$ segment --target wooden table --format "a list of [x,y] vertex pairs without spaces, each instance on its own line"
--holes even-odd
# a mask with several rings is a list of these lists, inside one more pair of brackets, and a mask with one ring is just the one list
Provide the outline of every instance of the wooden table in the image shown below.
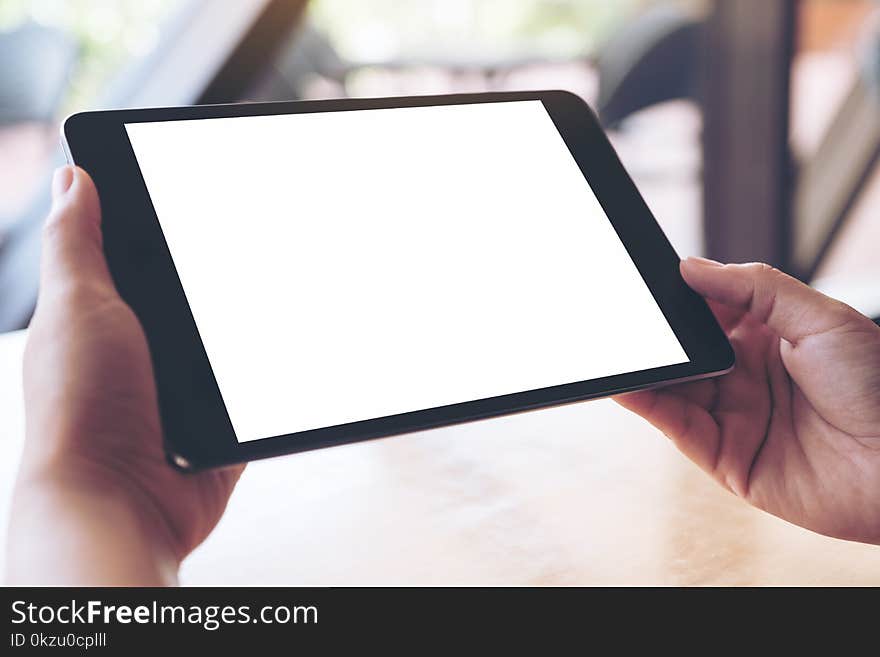
[[[608,401],[596,401],[261,462],[249,466],[218,529],[183,565],[184,584],[444,585],[448,584],[599,585],[630,584],[707,585],[880,585],[880,548],[823,538],[752,509],[717,486],[681,457],[658,432]],[[20,360],[24,334],[0,335],[0,416],[2,424],[2,507],[6,513],[9,489],[21,441]]]

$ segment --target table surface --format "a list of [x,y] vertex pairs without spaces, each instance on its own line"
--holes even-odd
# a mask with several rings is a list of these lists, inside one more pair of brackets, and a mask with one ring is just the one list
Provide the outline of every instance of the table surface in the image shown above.
[[[181,576],[183,584],[330,585],[616,585],[880,585],[880,548],[824,538],[752,509],[719,487],[680,456],[660,433],[605,399],[254,463],[248,467],[216,532],[185,562]],[[5,532],[11,486],[24,432],[20,378],[24,333],[0,335],[0,521]]]

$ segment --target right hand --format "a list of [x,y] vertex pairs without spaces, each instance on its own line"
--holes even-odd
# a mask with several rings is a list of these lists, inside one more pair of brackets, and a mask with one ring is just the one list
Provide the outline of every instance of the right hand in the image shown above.
[[736,350],[737,366],[728,376],[617,396],[617,402],[648,420],[672,439],[676,446],[722,485],[755,506],[798,525],[834,537],[880,544],[880,327],[855,310],[764,264],[727,265],[696,258],[683,261],[680,271],[689,285],[707,299]]

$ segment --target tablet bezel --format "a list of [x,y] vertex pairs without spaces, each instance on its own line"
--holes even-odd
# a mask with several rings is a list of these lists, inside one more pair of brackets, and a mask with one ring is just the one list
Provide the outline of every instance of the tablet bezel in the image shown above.
[[[624,168],[590,108],[578,97],[565,91],[538,91],[363,99],[349,99],[99,111],[74,114],[63,123],[62,136],[68,159],[92,174],[102,199],[104,250],[116,285],[143,325],[153,359],[166,446],[171,462],[185,470],[212,467],[437,427],[725,373],[734,366],[734,351],[705,302],[684,283],[679,271],[679,259]],[[239,443],[237,439],[124,127],[126,123],[210,118],[515,101],[541,100],[688,356],[690,362],[600,378]]]

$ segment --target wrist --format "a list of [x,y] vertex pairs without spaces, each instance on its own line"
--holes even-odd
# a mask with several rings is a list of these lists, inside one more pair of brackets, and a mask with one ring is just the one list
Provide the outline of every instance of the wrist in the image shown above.
[[23,467],[15,484],[8,541],[7,579],[20,583],[38,584],[166,586],[176,584],[180,560],[169,528],[153,504],[130,485],[96,471],[86,472],[77,466],[58,469],[48,466],[37,469]]

